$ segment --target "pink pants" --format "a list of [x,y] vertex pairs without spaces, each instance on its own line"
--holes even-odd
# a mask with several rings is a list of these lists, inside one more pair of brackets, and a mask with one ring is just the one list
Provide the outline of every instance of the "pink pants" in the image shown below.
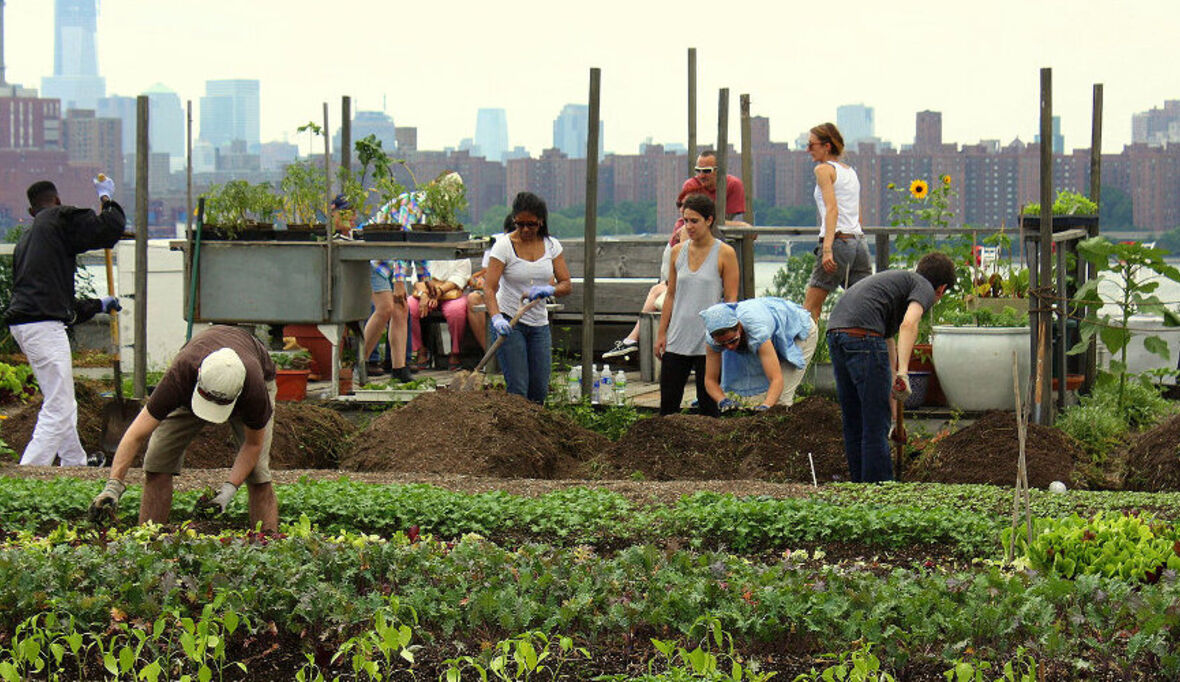
[[[462,339],[467,327],[466,294],[452,300],[442,301],[440,307],[447,324],[451,339],[451,353],[459,353]],[[411,332],[412,350],[417,352],[422,346],[421,319],[419,315],[419,302],[417,298],[410,295],[407,299],[411,322]]]

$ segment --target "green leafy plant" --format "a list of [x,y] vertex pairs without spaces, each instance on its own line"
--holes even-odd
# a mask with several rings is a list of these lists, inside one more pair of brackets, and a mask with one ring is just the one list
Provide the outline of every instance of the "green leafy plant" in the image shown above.
[[[1165,570],[1180,571],[1180,531],[1174,526],[1159,522],[1149,514],[1099,514],[1086,519],[1076,514],[1060,519],[1037,519],[1031,546],[1018,531],[1018,546],[1023,548],[1029,565],[1036,570],[1051,572],[1067,579],[1086,574],[1095,574],[1132,581],[1157,582]],[[1005,547],[1012,541],[1010,529],[1004,533]]]
[[968,310],[961,308],[948,308],[943,310],[939,318],[940,323],[957,326],[998,327],[1017,327],[1028,326],[1029,318],[1027,312],[1020,312],[1009,306],[1005,306],[999,311],[984,309]]
[[468,209],[468,202],[465,185],[460,181],[455,181],[456,175],[449,171],[445,171],[422,188],[423,196],[423,207],[425,211],[427,223],[432,225],[461,227],[460,214]]
[[886,671],[882,670],[880,660],[873,652],[873,644],[866,642],[859,648],[837,654],[827,654],[823,657],[833,660],[834,664],[821,671],[812,668],[809,673],[801,674],[794,678],[795,682],[894,682],[895,678]]
[[[891,182],[885,187],[899,197],[890,207],[889,215],[890,225],[897,227],[908,226],[947,227],[954,218],[952,203],[957,195],[952,187],[950,175],[943,175],[935,182],[933,189],[925,179],[915,179],[907,186],[900,187]],[[892,263],[906,267],[912,267],[922,255],[935,249],[935,241],[932,235],[900,235],[895,238],[890,257]]]
[[[1098,205],[1083,194],[1067,190],[1059,191],[1052,207],[1052,214],[1057,215],[1074,215],[1091,216],[1098,215]],[[1031,203],[1024,206],[1023,215],[1028,216],[1039,216],[1041,209],[1039,203]]]
[[633,404],[598,406],[593,406],[587,397],[575,403],[568,403],[561,391],[551,391],[546,405],[547,409],[567,416],[583,427],[601,434],[612,440],[617,440],[624,435],[639,418],[639,414]]
[[26,364],[12,365],[0,361],[0,403],[16,400],[26,402],[38,389],[37,382],[30,366]]
[[304,370],[310,368],[311,358],[311,353],[305,350],[300,350],[296,351],[274,351],[270,352],[270,356],[276,367],[280,369],[285,369]]
[[[1180,270],[1166,262],[1164,250],[1137,243],[1113,243],[1104,237],[1097,236],[1078,243],[1078,253],[1096,268],[1097,275],[1078,288],[1073,303],[1086,311],[1080,325],[1080,341],[1067,352],[1074,354],[1085,352],[1093,340],[1100,339],[1111,354],[1110,372],[1118,383],[1118,406],[1125,407],[1125,388],[1127,381],[1127,352],[1133,333],[1130,324],[1131,317],[1137,314],[1157,314],[1163,316],[1165,326],[1180,326],[1180,318],[1154,294],[1160,284],[1159,277],[1180,283]],[[1157,335],[1148,335],[1143,340],[1145,349],[1166,360],[1170,359],[1170,351],[1166,341]],[[1103,307],[1108,304],[1116,306],[1118,318],[1103,312]]]
[[986,661],[961,660],[956,659],[952,668],[943,674],[948,682],[1024,682],[1038,682],[1038,668],[1036,660],[1032,655],[1027,653],[1023,647],[1018,647],[1013,658],[1005,663],[998,671],[1000,677],[992,677],[993,665]]
[[288,224],[314,224],[321,215],[327,215],[326,184],[323,168],[317,166],[308,161],[296,161],[286,166],[280,186],[283,195],[282,199],[283,213]]
[[209,225],[215,225],[233,232],[239,231],[253,224],[261,223],[266,224],[273,223],[274,218],[282,208],[282,201],[274,192],[270,183],[252,184],[244,180],[233,180],[221,185],[212,185],[206,195],[205,222]]
[[586,648],[575,646],[572,638],[567,636],[550,636],[540,631],[531,631],[500,641],[480,656],[463,656],[443,661],[447,668],[443,678],[448,682],[460,682],[464,669],[474,670],[482,680],[495,679],[507,682],[526,681],[541,676],[551,680],[559,680],[563,666],[575,657],[590,659],[590,653]]

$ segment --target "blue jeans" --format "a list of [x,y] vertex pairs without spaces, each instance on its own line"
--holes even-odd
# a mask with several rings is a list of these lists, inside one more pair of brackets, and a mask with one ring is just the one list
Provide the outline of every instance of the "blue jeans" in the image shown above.
[[533,326],[518,323],[497,351],[497,358],[504,376],[508,393],[523,396],[535,403],[544,404],[549,388],[551,369],[551,334],[549,325]]
[[855,337],[834,329],[828,333],[827,338],[835,376],[838,397],[842,412],[844,445],[851,478],[855,482],[876,482],[893,480],[888,434],[891,420],[891,393],[893,373],[885,339],[880,337]]

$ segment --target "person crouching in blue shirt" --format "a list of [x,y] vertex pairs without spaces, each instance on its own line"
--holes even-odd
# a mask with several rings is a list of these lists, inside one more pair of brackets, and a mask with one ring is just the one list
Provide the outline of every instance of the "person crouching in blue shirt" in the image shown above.
[[775,405],[790,406],[817,344],[818,329],[809,312],[795,303],[776,297],[763,297],[732,303],[717,303],[700,313],[706,328],[706,366],[705,387],[722,412],[738,407],[738,401],[725,396],[730,392],[746,397],[764,396],[754,410],[765,410]]

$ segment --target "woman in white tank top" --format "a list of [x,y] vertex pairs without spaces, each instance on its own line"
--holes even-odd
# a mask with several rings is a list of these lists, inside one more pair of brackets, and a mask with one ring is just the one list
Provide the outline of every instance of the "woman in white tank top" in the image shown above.
[[803,305],[817,322],[828,294],[839,286],[847,287],[872,274],[872,267],[859,216],[860,183],[855,170],[839,161],[844,149],[843,137],[833,123],[825,123],[811,129],[807,149],[815,163],[816,184],[814,195],[820,217],[819,244],[816,250],[817,260],[809,281]]

